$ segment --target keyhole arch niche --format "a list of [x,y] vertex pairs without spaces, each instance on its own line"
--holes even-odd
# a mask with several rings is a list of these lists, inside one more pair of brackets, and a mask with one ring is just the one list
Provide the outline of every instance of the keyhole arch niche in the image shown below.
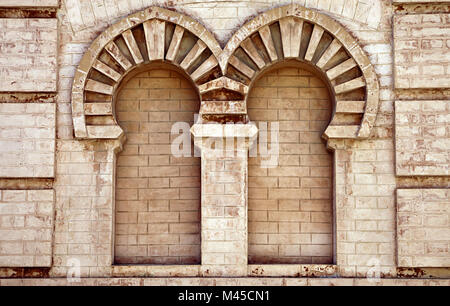
[[[200,106],[199,96],[195,86],[182,71],[175,66],[164,63],[153,62],[136,69],[123,79],[114,97],[114,113],[119,126],[123,129],[125,137],[122,151],[116,154],[114,264],[140,265],[144,264],[161,265],[196,265],[200,263],[201,248],[200,225],[200,179],[201,175],[200,158],[194,156],[194,146],[189,129],[193,125]],[[189,156],[173,154],[172,143],[179,135],[181,126],[186,138],[183,142],[184,149],[188,150]],[[179,123],[183,123],[173,135],[171,129]]]
[[[346,164],[351,153],[351,141],[369,138],[374,125],[378,109],[379,87],[377,75],[367,56],[353,36],[341,25],[328,16],[317,11],[294,4],[273,9],[261,14],[241,27],[222,48],[213,35],[198,22],[179,13],[156,7],[151,7],[123,19],[103,32],[92,44],[83,57],[75,74],[72,92],[72,114],[75,138],[80,140],[123,141],[125,135],[116,117],[115,97],[124,79],[148,65],[169,65],[189,82],[200,99],[199,118],[191,130],[197,145],[206,137],[224,137],[226,123],[239,122],[236,137],[254,137],[257,132],[250,123],[252,119],[249,110],[249,94],[260,76],[272,69],[295,62],[312,68],[306,70],[321,78],[330,96],[331,106],[331,118],[323,133],[328,149],[334,151],[333,160],[334,243],[333,262],[339,266],[341,253],[339,230],[347,218],[341,209],[346,202],[345,179],[348,169]],[[203,206],[224,204],[224,199],[235,197],[227,194],[202,195],[202,210],[201,225],[214,226],[221,224],[237,224],[239,234],[225,236],[235,240],[218,243],[202,229],[201,265],[191,270],[193,275],[252,275],[252,265],[248,265],[247,190],[247,178],[248,160],[242,157],[238,162],[225,160],[225,165],[239,166],[241,188],[235,188],[237,209],[230,210],[230,216],[206,215],[213,210],[203,210]],[[210,155],[207,148],[202,148],[202,183],[213,176],[204,174],[203,166],[217,164],[216,156]],[[211,129],[210,122],[219,123],[222,127]],[[114,229],[109,236],[114,247]],[[121,144],[117,144],[115,151],[121,151]],[[270,269],[265,269],[267,276],[271,275]],[[218,173],[223,178],[227,173]]]
[[177,122],[192,124],[200,108],[199,85],[220,74],[216,56],[220,50],[218,43],[200,24],[186,16],[159,8],[154,7],[127,17],[101,34],[94,42],[81,61],[73,84],[72,106],[74,118],[75,136],[82,139],[118,140],[114,158],[113,232],[111,234],[112,264],[119,265],[198,265],[201,261],[200,252],[200,158],[194,156],[191,142],[191,157],[176,157],[171,153],[172,127]]
[[[273,124],[276,123],[278,128],[278,153],[277,162],[267,167],[267,157],[262,156],[260,147],[256,157],[249,156],[249,198],[248,202],[249,212],[249,264],[299,264],[332,265],[334,249],[333,157],[334,151],[327,147],[327,140],[322,137],[333,116],[333,103],[331,87],[321,73],[311,65],[301,61],[291,59],[275,63],[262,71],[251,85],[247,102],[249,116],[260,129],[258,144],[264,148],[267,140],[269,155],[272,144]],[[267,134],[260,131],[267,126]]]

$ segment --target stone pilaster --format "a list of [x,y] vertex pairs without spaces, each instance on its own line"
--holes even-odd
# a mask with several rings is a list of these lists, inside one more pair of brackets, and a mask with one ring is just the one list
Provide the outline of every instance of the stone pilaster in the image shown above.
[[202,187],[201,210],[201,253],[202,273],[206,276],[210,275],[219,276],[247,276],[248,246],[248,184],[248,152],[249,146],[256,137],[258,129],[252,125],[227,125],[211,124],[207,125],[197,124],[192,129],[196,147],[201,150],[201,183]]

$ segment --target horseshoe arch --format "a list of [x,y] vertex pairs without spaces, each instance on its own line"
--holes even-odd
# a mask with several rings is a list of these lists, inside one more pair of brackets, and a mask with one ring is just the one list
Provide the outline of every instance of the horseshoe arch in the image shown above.
[[[75,74],[72,92],[72,114],[76,138],[99,139],[115,139],[124,134],[114,117],[114,95],[121,82],[130,72],[151,62],[166,62],[175,66],[191,79],[201,98],[200,114],[203,122],[208,121],[225,122],[229,120],[242,121],[248,120],[246,102],[249,89],[259,75],[277,63],[293,60],[308,64],[326,80],[335,103],[333,118],[323,136],[328,139],[349,139],[368,138],[376,118],[379,98],[379,84],[374,68],[355,38],[342,26],[331,18],[316,11],[297,5],[289,5],[265,12],[246,24],[234,34],[223,50],[212,34],[199,23],[191,18],[178,13],[157,7],[152,7],[127,17],[109,28],[96,39],[83,57]],[[97,124],[89,118],[108,116],[110,124]]]

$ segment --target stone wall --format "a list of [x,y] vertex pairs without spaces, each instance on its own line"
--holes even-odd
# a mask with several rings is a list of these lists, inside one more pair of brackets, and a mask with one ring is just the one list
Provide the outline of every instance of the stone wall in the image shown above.
[[394,16],[394,32],[396,84],[396,88],[444,88],[450,86],[450,81],[448,78],[450,66],[450,42],[448,39],[450,35],[450,14],[413,14],[415,15]]
[[4,190],[0,192],[0,266],[5,267],[50,267],[52,264],[52,253],[54,214],[54,190]]
[[[115,262],[123,264],[196,264],[200,262],[200,159],[193,157],[174,157],[171,151],[171,143],[178,135],[178,131],[172,136],[172,126],[177,122],[186,122],[192,125],[194,121],[194,115],[199,109],[198,97],[191,84],[179,74],[169,70],[151,70],[136,75],[126,83],[119,93],[116,109],[119,123],[126,131],[127,140],[117,160]],[[193,151],[193,143],[189,152]]]
[[0,42],[0,71],[2,71],[0,78],[0,87],[2,91],[21,92],[55,92],[57,85],[57,64],[58,44],[57,19],[17,19],[9,18],[7,19],[0,19],[0,36],[2,39]]
[[39,104],[41,103],[0,103],[0,177],[11,178],[53,178],[55,170],[55,124],[56,116],[55,104],[51,103]]
[[261,156],[249,159],[249,263],[258,264],[277,264],[302,263],[329,264],[333,262],[332,173],[332,153],[328,151],[321,137],[331,117],[331,103],[325,84],[311,73],[303,69],[290,67],[267,72],[257,81],[249,95],[248,108],[249,115],[256,124],[262,122],[269,123],[268,127],[267,139],[263,138],[260,131],[259,145],[265,146],[265,141],[269,143],[267,150],[271,150],[272,125],[279,121],[279,155],[278,166],[265,168],[262,160],[267,159]]
[[395,105],[396,149],[396,170],[398,176],[449,176],[450,172],[450,134],[449,128],[450,101],[396,101]]
[[448,189],[397,189],[397,210],[398,265],[402,267],[448,267],[450,263],[450,259],[448,255],[449,249],[450,228],[449,223],[449,213],[450,195]]
[[[47,267],[43,276],[64,277],[75,267],[95,284],[102,283],[94,277],[191,277],[179,280],[180,284],[202,284],[202,276],[278,277],[271,279],[211,279],[209,284],[274,284],[279,285],[364,284],[365,280],[281,278],[321,276],[365,278],[376,269],[384,277],[400,278],[410,276],[449,277],[448,196],[449,181],[448,128],[450,84],[448,54],[450,45],[448,1],[320,0],[241,1],[227,0],[208,1],[110,0],[20,0],[13,2],[0,0],[0,245],[0,277],[15,275],[16,268]],[[202,140],[210,137],[220,139],[226,136],[225,122],[281,121],[281,160],[278,169],[260,169],[258,159],[246,158],[251,139],[231,150],[239,156],[220,157]],[[219,122],[223,125],[193,125],[194,142],[203,157],[174,159],[167,151],[171,121],[193,122],[192,113],[199,109],[203,122]],[[121,19],[154,5],[168,7],[172,10],[161,14],[167,30],[150,42],[133,27],[135,20]],[[130,80],[122,63],[129,61],[133,70],[147,67],[148,53],[142,61],[128,50],[147,50],[143,44],[162,50],[157,77],[148,73]],[[182,77],[167,69],[168,53],[181,51],[184,57],[192,46],[200,48]],[[163,256],[153,261],[151,242],[157,230],[177,236],[173,244],[160,243]],[[81,85],[88,77],[104,83],[109,95],[89,94],[88,100]],[[298,67],[292,68],[292,48],[298,45],[304,64],[314,67],[307,78]],[[163,89],[150,95],[152,112],[141,112],[141,80],[149,91]],[[77,136],[73,127],[85,119],[84,126],[103,127],[91,137]],[[300,192],[307,186],[328,197],[314,203],[305,202]],[[157,266],[144,266],[136,259],[140,236],[146,239],[144,257]],[[282,9],[271,11],[257,22],[243,24],[273,8],[291,4],[289,16],[281,22]],[[323,163],[323,179],[297,176],[298,167],[308,167],[310,176]],[[236,128],[238,139],[253,137],[256,132],[249,124]],[[175,284],[177,279],[133,280],[137,284]],[[166,161],[142,177],[137,167],[149,168],[155,158]],[[98,57],[121,73],[115,74],[97,62],[90,67],[83,56],[94,61]],[[286,109],[290,102],[308,100],[309,109]],[[272,74],[266,69],[279,61],[290,67]],[[291,131],[307,118],[312,131]],[[138,123],[157,129],[156,135],[141,133]],[[126,43],[120,31],[130,29],[135,31]],[[306,78],[310,86],[319,86],[318,78],[325,80],[318,88],[303,90]],[[407,284],[406,280],[385,280],[386,284]],[[316,102],[325,108],[317,113],[311,108]],[[146,146],[151,151],[141,154],[136,145]],[[180,175],[182,166],[190,169],[189,176]],[[306,242],[300,242],[303,229],[308,230]],[[322,128],[331,127],[322,143]],[[300,153],[305,142],[309,144],[308,154]],[[295,40],[302,17],[302,36]],[[181,109],[166,109],[175,101]],[[150,8],[138,16],[155,14]],[[266,20],[274,20],[268,27],[260,27]],[[14,284],[14,280],[1,280],[0,284]],[[145,219],[141,233],[139,215]],[[183,202],[189,209],[176,207]],[[173,102],[170,93],[179,94]],[[121,255],[134,257],[121,261]],[[127,280],[111,281],[125,285]],[[251,31],[251,44],[246,38]],[[333,65],[340,68],[330,72]]]

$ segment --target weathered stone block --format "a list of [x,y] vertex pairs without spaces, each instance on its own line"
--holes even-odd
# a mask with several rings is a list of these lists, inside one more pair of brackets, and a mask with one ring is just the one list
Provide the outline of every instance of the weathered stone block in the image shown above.
[[397,175],[402,176],[449,176],[450,154],[450,137],[448,127],[450,123],[450,101],[396,101],[395,106],[395,118],[396,130],[395,134],[396,142],[396,167]]
[[3,190],[0,194],[0,267],[50,267],[52,259],[52,244],[54,212],[54,194],[53,190]]
[[0,178],[50,178],[54,177],[55,145],[55,116],[56,108],[55,104],[45,103],[31,103],[27,104],[19,103],[0,103]]
[[450,48],[447,42],[450,35],[450,14],[416,14],[408,15],[394,16],[394,28],[395,70],[396,88],[450,88]]
[[57,26],[58,22],[57,19],[6,19],[0,19],[0,69],[2,72],[0,75],[0,92],[10,91],[33,92],[55,92],[57,84]]
[[399,189],[397,192],[397,226],[398,266],[403,267],[446,267],[450,266],[450,255],[449,251],[450,243],[450,189]]

